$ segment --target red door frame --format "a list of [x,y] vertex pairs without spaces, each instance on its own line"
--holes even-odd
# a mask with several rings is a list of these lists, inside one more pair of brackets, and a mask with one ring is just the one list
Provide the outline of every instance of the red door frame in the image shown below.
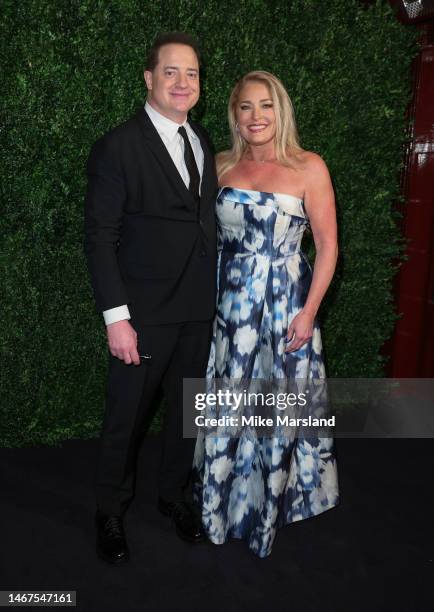
[[434,21],[421,25],[421,41],[420,52],[413,62],[414,83],[413,88],[413,99],[409,112],[411,135],[409,146],[406,153],[402,184],[404,198],[402,231],[408,242],[406,253],[408,260],[403,263],[396,280],[396,301],[397,311],[402,315],[396,326],[394,334],[386,349],[392,355],[388,367],[388,375],[394,377],[434,377]]

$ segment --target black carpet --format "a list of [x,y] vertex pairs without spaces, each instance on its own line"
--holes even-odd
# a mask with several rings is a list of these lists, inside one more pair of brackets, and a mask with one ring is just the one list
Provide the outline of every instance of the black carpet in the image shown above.
[[128,565],[113,568],[95,557],[93,527],[94,503],[92,486],[98,441],[68,441],[58,448],[0,449],[1,471],[1,545],[0,590],[77,590],[77,609],[85,611],[158,611],[187,610],[209,612],[269,611],[340,612],[393,610],[417,612],[434,610],[434,546],[433,539],[434,503],[433,440],[336,440],[341,504],[321,515],[286,527],[278,532],[271,557],[256,559],[243,542],[233,541],[219,547],[209,543],[190,545],[178,539],[169,520],[160,515],[156,508],[156,474],[160,451],[159,435],[146,437],[139,455],[136,497],[124,520],[132,558]]

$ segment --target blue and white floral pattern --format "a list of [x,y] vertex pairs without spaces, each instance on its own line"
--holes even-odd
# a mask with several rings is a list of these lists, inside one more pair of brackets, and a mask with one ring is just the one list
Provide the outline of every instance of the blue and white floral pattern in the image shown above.
[[[304,305],[312,278],[312,270],[300,247],[304,231],[309,224],[302,199],[286,194],[261,192],[225,187],[220,190],[217,200],[218,236],[218,303],[207,373],[207,379],[291,378],[304,379],[325,378],[320,331],[316,320],[312,339],[294,353],[284,353],[284,341],[289,323]],[[285,437],[257,438],[248,427],[239,438],[205,436],[200,432],[196,445],[193,470],[195,499],[202,508],[202,521],[209,539],[219,545],[231,537],[245,539],[253,552],[263,558],[270,554],[276,531],[281,526],[319,514],[337,505],[339,500],[337,470],[332,438],[291,438]]]

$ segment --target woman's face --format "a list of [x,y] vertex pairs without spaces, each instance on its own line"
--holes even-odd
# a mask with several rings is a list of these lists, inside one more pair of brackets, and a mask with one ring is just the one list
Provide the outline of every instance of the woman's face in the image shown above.
[[268,88],[264,83],[257,81],[248,81],[242,88],[239,94],[235,110],[235,114],[241,136],[248,143],[252,145],[260,145],[265,144],[274,139],[276,132],[276,122],[275,113],[272,100]]

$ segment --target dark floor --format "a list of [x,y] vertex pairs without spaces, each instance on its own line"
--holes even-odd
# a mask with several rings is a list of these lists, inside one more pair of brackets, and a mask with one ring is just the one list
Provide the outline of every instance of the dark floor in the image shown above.
[[93,516],[94,512],[92,484],[97,447],[97,441],[68,441],[60,448],[0,449],[1,535],[0,589],[51,590],[77,590],[77,608],[84,611],[159,611],[186,610],[212,612],[264,611],[341,612],[392,610],[417,612],[434,610],[434,556],[433,527],[434,477],[434,440],[336,440],[341,497],[340,506],[317,517],[288,526],[278,532],[271,557],[263,560],[254,557],[243,542],[233,541],[220,547],[210,544],[188,545],[177,538],[169,520],[159,515],[155,507],[156,489],[155,476],[160,454],[160,438],[154,435],[145,439],[139,458],[136,498],[126,516],[126,529],[132,558],[129,564],[121,567],[108,566],[96,558],[94,550]]

